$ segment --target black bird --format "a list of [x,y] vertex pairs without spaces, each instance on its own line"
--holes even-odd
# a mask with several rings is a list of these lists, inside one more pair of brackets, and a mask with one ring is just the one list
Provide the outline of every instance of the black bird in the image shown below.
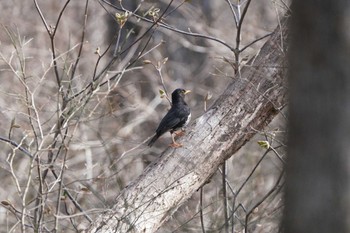
[[183,132],[183,128],[189,123],[191,116],[190,109],[186,102],[184,101],[185,95],[192,91],[181,89],[176,89],[172,94],[172,105],[168,113],[164,116],[156,130],[156,134],[149,142],[147,145],[151,147],[160,136],[169,131],[170,131],[172,138],[172,144],[169,145],[172,147],[181,147],[182,145],[175,142],[174,134],[179,135],[181,134],[175,132],[181,129]]

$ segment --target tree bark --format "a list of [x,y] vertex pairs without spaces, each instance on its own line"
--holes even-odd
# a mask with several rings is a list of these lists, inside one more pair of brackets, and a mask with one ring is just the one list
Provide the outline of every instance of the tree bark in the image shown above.
[[155,162],[146,168],[142,175],[124,189],[117,198],[114,206],[99,217],[90,228],[88,232],[154,232],[187,200],[204,184],[208,181],[222,163],[244,145],[256,132],[266,126],[286,103],[285,75],[286,71],[285,57],[286,45],[286,20],[284,19],[276,29],[274,33],[261,49],[260,53],[233,78],[231,83],[209,110],[190,125],[185,136],[181,137],[182,148],[175,149],[171,148],[166,149]]
[[293,13],[290,32],[291,42],[289,57],[290,61],[290,76],[289,80],[290,94],[289,135],[285,199],[284,228],[286,233],[301,233],[350,232],[350,91],[350,46],[349,21],[350,5],[349,1],[324,1],[306,0],[304,1],[293,1],[291,8]]

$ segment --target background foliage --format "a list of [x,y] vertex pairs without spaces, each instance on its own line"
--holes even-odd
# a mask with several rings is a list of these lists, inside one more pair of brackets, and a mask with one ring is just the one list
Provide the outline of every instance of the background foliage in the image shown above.
[[[288,8],[286,2],[269,0],[257,1],[194,1],[148,1],[25,1],[15,0],[10,2],[1,0],[0,59],[0,134],[1,138],[0,175],[2,182],[0,189],[0,228],[2,232],[32,231],[36,229],[43,231],[73,232],[86,228],[99,212],[108,206],[125,186],[142,173],[143,169],[170,143],[169,134],[163,137],[150,149],[144,143],[153,133],[159,121],[169,107],[169,102],[164,98],[160,98],[159,89],[169,92],[181,86],[194,92],[186,100],[191,107],[193,118],[200,116],[221,93],[227,84],[244,65],[252,65],[248,61],[253,58]],[[283,132],[285,117],[281,114],[264,132],[260,132],[247,146],[227,161],[227,193],[222,193],[222,177],[220,172],[164,225],[159,232],[217,232],[225,230],[225,221],[229,221],[230,228],[239,233],[244,229],[254,232],[278,232],[282,205],[280,191],[283,185],[280,181],[284,154]],[[246,14],[240,26],[234,15],[243,15],[246,8]],[[268,141],[269,147],[259,146],[257,141]],[[226,207],[229,219],[224,215]],[[223,199],[227,200],[228,206],[224,205]]]

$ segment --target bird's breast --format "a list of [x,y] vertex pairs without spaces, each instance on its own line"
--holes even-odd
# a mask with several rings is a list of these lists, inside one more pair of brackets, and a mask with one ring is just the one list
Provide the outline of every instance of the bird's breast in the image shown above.
[[191,113],[189,113],[189,114],[184,125],[185,126],[187,126],[191,119]]

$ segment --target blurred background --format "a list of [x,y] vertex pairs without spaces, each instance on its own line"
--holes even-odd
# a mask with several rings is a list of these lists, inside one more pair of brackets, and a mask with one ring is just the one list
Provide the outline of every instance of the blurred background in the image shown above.
[[[241,1],[209,0],[173,1],[169,7],[169,1],[26,1],[1,1],[0,30],[0,137],[0,175],[2,182],[0,189],[0,232],[32,232],[36,227],[42,231],[75,232],[85,229],[89,223],[87,215],[93,219],[112,202],[122,189],[142,173],[143,169],[155,159],[170,143],[170,134],[162,136],[151,149],[145,144],[170,106],[166,98],[161,98],[160,89],[169,94],[176,88],[191,89],[192,93],[186,97],[194,119],[203,114],[223,91],[239,69],[247,64],[256,54],[269,37],[259,40],[273,31],[287,10],[289,3],[282,0]],[[230,190],[227,197],[232,215],[230,222],[231,232],[278,232],[282,210],[281,183],[276,184],[283,170],[285,116],[281,113],[263,132],[259,132],[248,144],[227,161],[228,172],[226,180]],[[202,207],[206,232],[224,232],[224,222],[221,174],[219,170],[209,183],[178,210],[170,220],[162,226],[159,232],[202,232],[199,209],[202,191]],[[241,34],[239,49],[249,46],[236,57],[231,48],[237,48],[237,26],[234,15],[240,16],[249,2],[247,12],[239,30]],[[267,149],[259,145],[257,141],[268,141],[271,147]],[[87,214],[82,215],[74,199]],[[155,24],[161,15],[163,19]]]

